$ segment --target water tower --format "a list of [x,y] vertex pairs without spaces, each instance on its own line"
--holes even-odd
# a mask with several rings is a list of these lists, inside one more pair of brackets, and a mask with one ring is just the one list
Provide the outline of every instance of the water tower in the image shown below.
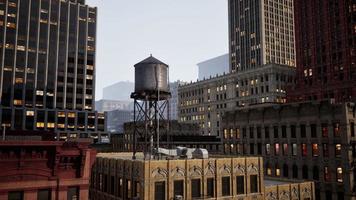
[[169,89],[169,83],[168,72],[169,66],[155,58],[151,54],[151,56],[135,65],[135,91],[131,94],[131,98],[134,99],[134,126],[135,128],[133,138],[133,159],[137,158],[135,155],[138,150],[143,150],[145,159],[151,159],[153,156],[154,148],[159,148],[161,135],[166,134],[168,139],[169,123],[169,99],[171,95]]

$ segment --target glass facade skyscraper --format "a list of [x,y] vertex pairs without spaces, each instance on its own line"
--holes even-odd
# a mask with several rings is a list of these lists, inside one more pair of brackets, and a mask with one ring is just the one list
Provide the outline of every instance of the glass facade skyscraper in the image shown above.
[[97,9],[86,5],[84,0],[0,0],[0,76],[1,124],[12,130],[44,130],[56,132],[58,137],[65,139],[69,137],[75,138],[88,136],[97,138],[105,134],[105,115],[94,111],[95,81],[95,69],[96,31]]

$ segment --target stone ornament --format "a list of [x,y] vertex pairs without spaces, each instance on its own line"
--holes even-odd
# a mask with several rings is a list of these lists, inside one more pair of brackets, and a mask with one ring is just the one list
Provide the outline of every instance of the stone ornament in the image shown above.
[[167,178],[168,175],[168,171],[164,169],[159,167],[152,171],[151,175],[153,176],[151,177],[158,178]]

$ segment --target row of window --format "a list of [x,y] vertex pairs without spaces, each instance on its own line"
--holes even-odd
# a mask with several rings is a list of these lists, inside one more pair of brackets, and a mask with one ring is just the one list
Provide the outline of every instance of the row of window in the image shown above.
[[[288,125],[269,127],[271,126],[260,127],[254,128],[256,127],[251,127],[247,128],[247,127],[233,129],[233,128],[228,129],[224,129],[224,139],[236,139],[247,138],[247,130],[249,130],[249,139],[258,138],[270,138],[271,134],[270,133],[271,127],[273,130],[273,138],[280,138],[278,137],[287,138],[297,138],[297,133],[302,138],[307,138],[307,131],[309,128],[310,138],[318,138],[318,131],[321,137],[325,137],[325,138],[329,137],[329,130],[331,129],[334,137],[340,137],[342,132],[341,130],[340,123],[335,122],[331,124],[326,123],[322,123],[319,128],[317,124],[310,124],[308,127],[306,124],[294,125],[286,126]],[[355,135],[355,123],[350,121],[350,125],[351,136],[354,137]],[[297,128],[300,130],[297,132]],[[281,136],[279,135],[281,131]],[[290,133],[290,135],[287,134]]]
[[[41,189],[37,191],[37,200],[47,200],[52,199],[52,190],[50,189]],[[76,200],[80,199],[79,192],[79,187],[69,187],[67,191],[67,199],[70,200]],[[26,200],[25,197],[24,191],[12,191],[8,193],[8,200]]]

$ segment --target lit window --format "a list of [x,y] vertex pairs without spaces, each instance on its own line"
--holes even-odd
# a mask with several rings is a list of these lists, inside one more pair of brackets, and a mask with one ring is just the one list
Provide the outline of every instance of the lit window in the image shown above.
[[280,176],[280,169],[278,165],[276,165],[275,174],[276,176]]
[[75,118],[76,114],[72,112],[69,112],[68,114],[68,118]]
[[92,37],[88,36],[88,41],[94,41],[94,37]]
[[23,78],[16,78],[15,81],[15,83],[23,83]]
[[337,182],[342,183],[343,181],[343,171],[341,167],[338,167],[337,169],[337,173],[336,177],[337,175],[336,179],[337,177]]
[[55,127],[55,123],[47,123],[47,127],[50,128],[54,128]]
[[63,124],[57,124],[57,127],[60,128],[65,128],[65,125]]
[[21,100],[16,100],[16,98],[13,102],[14,105],[22,105],[23,101]]
[[312,144],[312,152],[314,157],[320,156],[319,155],[319,151],[318,144]]
[[12,28],[15,29],[16,28],[16,24],[14,23],[8,22],[7,25],[8,28]]
[[266,155],[270,155],[270,144],[266,144]]
[[279,152],[280,148],[279,143],[276,143],[275,146],[275,155],[279,155]]
[[93,46],[89,46],[89,44],[87,47],[88,51],[94,51],[94,47]]
[[341,135],[340,127],[339,123],[335,123],[333,124],[334,130],[334,136],[338,137],[339,136]]
[[301,144],[302,152],[302,156],[307,156],[307,145],[305,144]]
[[45,125],[44,122],[37,122],[36,125],[37,128],[44,128]]
[[65,115],[66,117],[65,112],[58,112],[58,117],[65,117]]
[[92,65],[87,65],[87,69],[89,70],[93,70],[94,68],[94,66]]
[[267,169],[267,175],[271,176],[272,174],[272,170],[270,166],[268,166]]
[[341,156],[341,144],[336,144],[335,147],[335,156],[339,156],[337,157]]
[[283,153],[284,155],[288,155],[288,144],[284,143],[286,144],[283,144]]
[[26,111],[26,116],[34,116],[34,111]]
[[43,96],[44,94],[44,92],[40,90],[37,90],[36,93],[36,95]]
[[91,80],[93,79],[93,76],[91,75],[86,75],[86,79]]
[[11,7],[17,7],[17,4],[13,2],[9,2],[8,6]]

